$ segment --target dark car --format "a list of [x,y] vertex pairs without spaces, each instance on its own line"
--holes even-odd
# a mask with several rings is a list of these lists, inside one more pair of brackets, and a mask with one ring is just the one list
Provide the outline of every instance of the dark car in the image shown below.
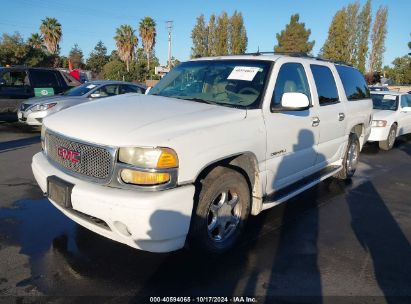
[[57,70],[49,68],[8,67],[0,68],[0,120],[17,120],[17,111],[21,102],[29,98],[37,96],[48,96],[62,93],[75,86],[81,85],[80,83],[69,75]]

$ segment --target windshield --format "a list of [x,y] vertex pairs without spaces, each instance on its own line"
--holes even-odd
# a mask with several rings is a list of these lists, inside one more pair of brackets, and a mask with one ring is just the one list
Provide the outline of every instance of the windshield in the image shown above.
[[371,96],[373,103],[373,107],[374,109],[385,110],[389,110],[396,111],[398,107],[398,96],[389,94],[371,94]]
[[93,84],[84,84],[79,86],[78,86],[71,89],[64,93],[63,95],[70,96],[82,96],[86,94],[98,86],[99,85]]
[[267,61],[247,60],[207,60],[201,61],[186,62],[177,66],[172,70],[150,90],[149,94],[176,98],[232,107],[245,108],[258,108],[261,100],[271,62]]

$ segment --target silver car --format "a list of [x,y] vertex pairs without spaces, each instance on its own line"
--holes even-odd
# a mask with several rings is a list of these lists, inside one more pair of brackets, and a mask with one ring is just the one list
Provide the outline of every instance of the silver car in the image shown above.
[[41,126],[42,122],[45,117],[62,110],[82,103],[101,98],[128,93],[145,93],[145,88],[136,84],[132,83],[117,81],[92,81],[71,89],[64,94],[45,97],[37,97],[28,99],[21,104],[17,113],[19,121],[30,126]]

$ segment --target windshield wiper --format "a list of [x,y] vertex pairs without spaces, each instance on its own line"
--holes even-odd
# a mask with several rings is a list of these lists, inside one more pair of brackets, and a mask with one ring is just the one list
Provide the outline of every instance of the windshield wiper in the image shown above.
[[193,97],[187,97],[187,98],[180,96],[171,96],[169,97],[180,99],[192,101],[203,103],[215,105],[221,105],[221,103],[216,102],[199,98]]

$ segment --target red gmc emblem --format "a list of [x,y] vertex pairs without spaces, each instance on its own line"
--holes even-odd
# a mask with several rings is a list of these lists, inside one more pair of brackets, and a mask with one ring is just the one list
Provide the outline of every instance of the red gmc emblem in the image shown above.
[[81,154],[78,152],[69,150],[65,148],[61,147],[59,148],[58,149],[58,156],[59,156],[75,164],[80,162],[81,158]]

